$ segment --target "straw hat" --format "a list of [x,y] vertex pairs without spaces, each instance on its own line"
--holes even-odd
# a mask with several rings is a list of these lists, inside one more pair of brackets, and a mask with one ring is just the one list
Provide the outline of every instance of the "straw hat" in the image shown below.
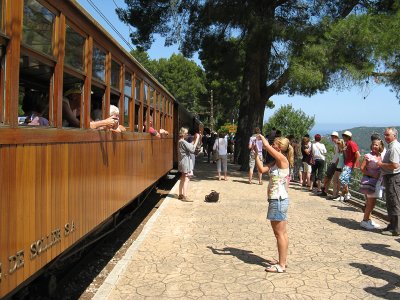
[[81,94],[82,92],[80,88],[73,87],[75,88],[72,88],[68,90],[64,93],[64,97],[66,97],[73,94]]

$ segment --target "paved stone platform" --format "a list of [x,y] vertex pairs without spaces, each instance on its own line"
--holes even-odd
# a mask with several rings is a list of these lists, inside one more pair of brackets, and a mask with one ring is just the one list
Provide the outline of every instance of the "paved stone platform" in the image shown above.
[[[362,218],[361,211],[345,203],[329,201],[301,190],[297,185],[291,185],[288,230],[290,242],[287,273],[281,274],[265,273],[266,260],[277,258],[276,241],[269,223],[265,218],[267,206],[266,196],[267,182],[262,185],[247,183],[247,173],[237,171],[238,165],[229,165],[229,178],[227,182],[216,180],[216,165],[203,162],[200,155],[195,168],[195,178],[190,182],[189,193],[194,202],[188,204],[177,199],[177,184],[141,234],[95,295],[94,299],[333,299],[400,299],[400,238],[383,236],[377,232],[369,232],[360,228],[359,222]],[[204,196],[213,189],[220,192],[220,201],[216,203],[204,203]],[[384,221],[376,221],[384,226]]]

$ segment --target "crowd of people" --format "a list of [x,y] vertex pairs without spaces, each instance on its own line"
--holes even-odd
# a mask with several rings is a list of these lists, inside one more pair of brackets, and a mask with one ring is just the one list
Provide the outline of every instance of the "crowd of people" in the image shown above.
[[[288,218],[289,199],[288,192],[290,181],[297,177],[304,191],[312,192],[333,201],[350,201],[349,185],[355,169],[359,167],[363,175],[359,191],[365,196],[365,203],[364,214],[360,226],[368,230],[378,229],[379,225],[372,220],[371,216],[377,199],[381,198],[384,190],[389,221],[388,226],[380,231],[383,235],[400,236],[400,144],[398,140],[398,131],[393,127],[387,127],[384,133],[384,139],[387,145],[386,149],[383,141],[376,133],[371,136],[370,152],[365,154],[360,165],[361,157],[359,147],[352,137],[352,133],[348,130],[343,132],[340,139],[339,133],[335,131],[330,134],[330,141],[333,146],[332,158],[326,164],[327,148],[321,141],[321,135],[316,134],[312,142],[309,135],[305,135],[300,142],[293,137],[282,137],[278,130],[273,129],[267,137],[263,136],[259,128],[254,128],[254,133],[249,140],[249,184],[252,184],[254,168],[257,167],[258,175],[258,183],[262,185],[262,173],[269,173],[269,182],[267,190],[268,200],[268,207],[267,218],[270,222],[276,238],[279,258],[275,261],[270,261],[265,271],[276,273],[286,272],[289,240],[286,227]],[[188,132],[187,128],[181,128],[178,145],[179,153],[179,170],[182,174],[179,189],[179,199],[187,200],[187,186],[189,179],[193,174],[193,165],[189,156],[194,153],[199,140],[202,140],[204,152],[209,151],[207,156],[210,162],[210,152],[217,151],[217,169],[218,179],[222,180],[222,173],[227,181],[227,162],[228,142],[224,134],[215,137],[210,148],[207,139],[202,138],[199,134],[194,136],[194,142],[190,143],[185,140]],[[332,193],[330,196],[330,187],[332,183]]]

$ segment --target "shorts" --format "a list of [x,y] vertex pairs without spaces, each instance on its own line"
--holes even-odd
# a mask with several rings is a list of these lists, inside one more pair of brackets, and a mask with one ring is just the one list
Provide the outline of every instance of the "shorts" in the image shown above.
[[307,173],[311,173],[312,171],[312,165],[308,164],[307,162],[303,162],[303,172]]
[[287,198],[279,200],[275,199],[269,199],[268,201],[269,203],[267,215],[267,219],[271,221],[287,221],[288,218],[287,215],[289,203],[289,199]]
[[344,166],[342,169],[342,172],[339,178],[339,180],[342,185],[349,185],[352,173],[352,168],[348,166]]
[[336,163],[330,163],[327,168],[326,174],[325,175],[328,179],[332,179],[332,177],[333,177],[336,170]]
[[[255,157],[252,155],[250,155],[249,160],[249,166],[250,170],[254,170],[255,164]],[[263,158],[262,154],[259,154],[258,156],[261,162],[263,161]]]

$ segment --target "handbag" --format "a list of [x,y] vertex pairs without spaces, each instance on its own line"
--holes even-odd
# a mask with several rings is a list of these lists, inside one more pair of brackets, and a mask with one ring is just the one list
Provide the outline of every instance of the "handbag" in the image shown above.
[[211,193],[205,196],[205,202],[217,202],[219,199],[219,193],[214,190],[212,190]]
[[212,158],[213,156],[213,161],[216,161],[220,159],[219,154],[219,139],[218,137],[216,150],[213,151],[213,155]]

